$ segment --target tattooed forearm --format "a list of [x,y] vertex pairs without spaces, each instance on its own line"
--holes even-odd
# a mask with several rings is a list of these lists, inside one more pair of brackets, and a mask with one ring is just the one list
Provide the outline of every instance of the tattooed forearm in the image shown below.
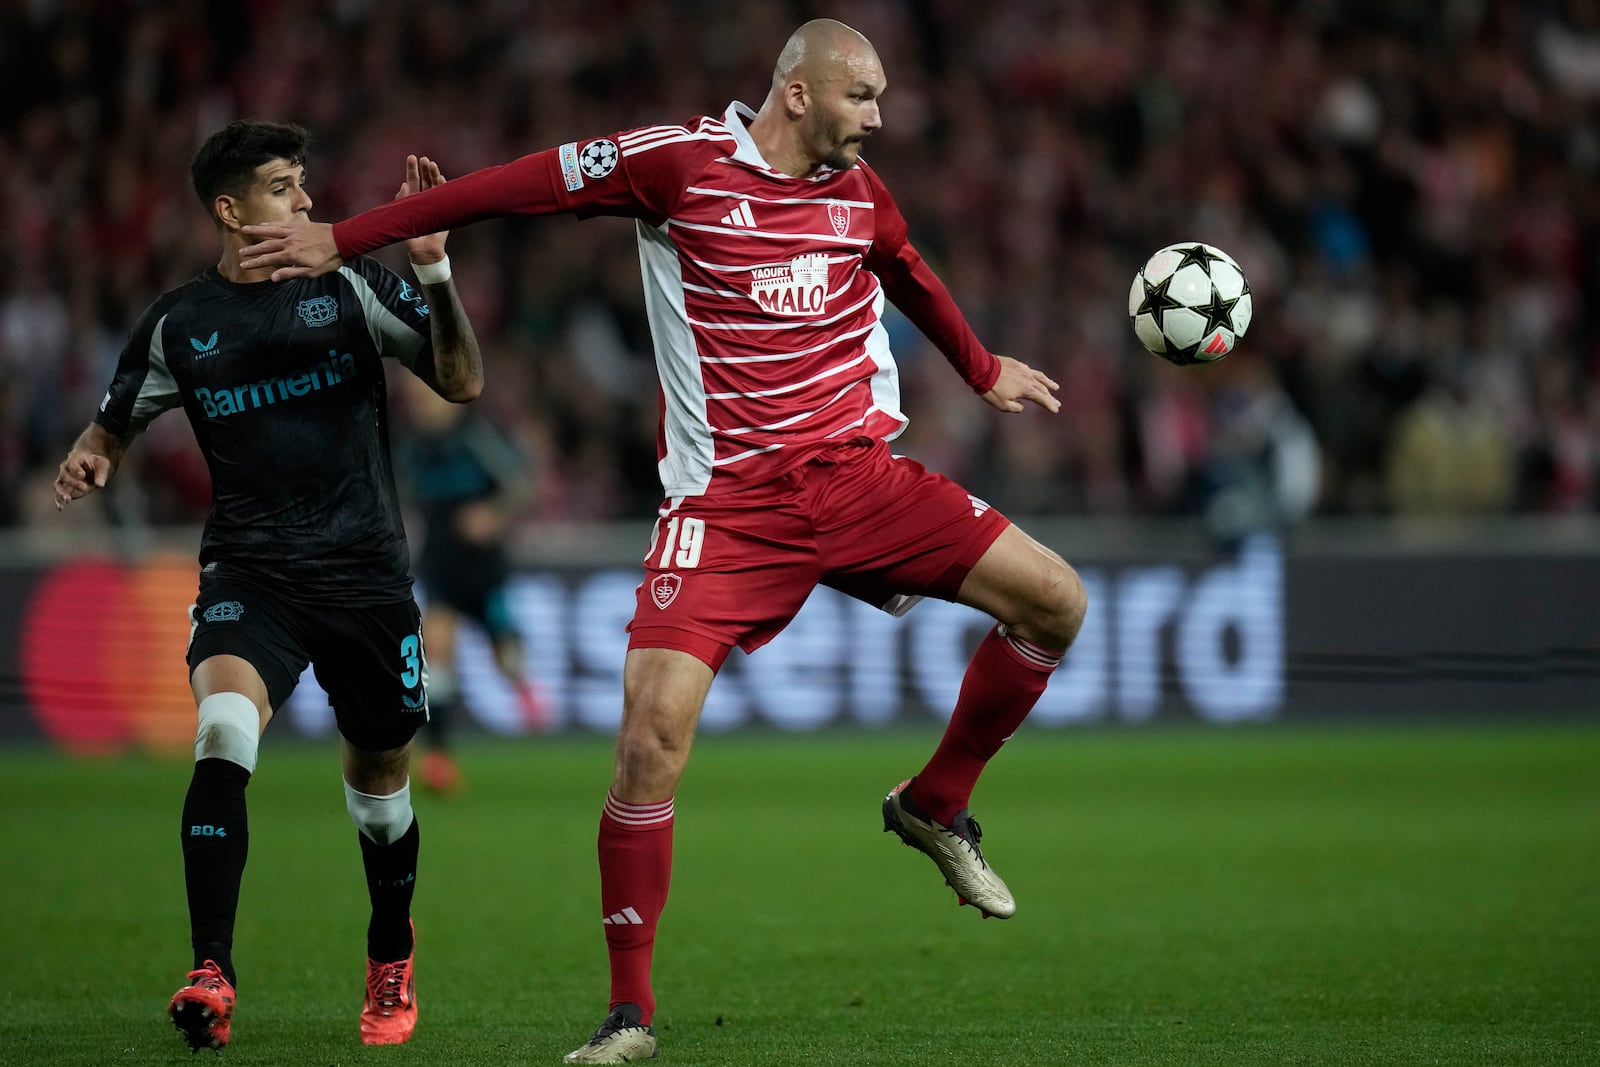
[[484,375],[480,348],[453,281],[447,281],[423,286],[423,292],[431,310],[430,318],[433,355],[433,387],[442,397],[457,402],[471,401],[480,395],[484,384]]

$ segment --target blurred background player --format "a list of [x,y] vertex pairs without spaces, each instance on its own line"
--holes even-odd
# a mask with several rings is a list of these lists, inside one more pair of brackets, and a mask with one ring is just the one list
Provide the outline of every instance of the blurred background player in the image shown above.
[[526,672],[524,642],[510,611],[507,585],[511,571],[506,540],[508,526],[531,496],[527,457],[480,409],[448,403],[416,378],[403,376],[403,394],[409,430],[395,442],[396,473],[403,499],[416,509],[421,525],[420,548],[415,554],[415,571],[422,587],[424,639],[428,653],[429,722],[425,734],[428,747],[421,760],[422,781],[429,788],[443,793],[459,788],[462,776],[451,749],[456,717],[461,713],[458,626],[464,621],[480,628],[490,643],[495,664],[513,690],[523,722],[534,732],[548,728],[549,707]]
[[890,789],[881,804],[884,828],[930,858],[960,902],[999,919],[1013,915],[1016,900],[987,860],[967,803],[983,769],[1028,716],[1083,622],[1087,594],[1066,561],[956,483],[889,449],[906,424],[882,309],[890,301],[934,344],[970,390],[999,412],[1060,411],[1053,379],[1018,360],[989,352],[909,239],[907,223],[880,177],[860,159],[865,142],[883,125],[878,100],[888,86],[877,52],[861,33],[830,19],[806,22],[782,47],[759,113],[736,101],[723,114],[589,137],[467,175],[443,188],[335,224],[263,225],[246,261],[289,279],[337,269],[343,258],[426,230],[503,215],[616,215],[633,218],[660,383],[658,469],[665,494],[645,557],[623,672],[624,708],[598,839],[602,920],[611,969],[610,1013],[568,1062],[619,1063],[654,1057],[652,952],[673,865],[674,799],[709,687],[734,646],[751,653],[784,630],[819,583],[885,608],[924,595],[973,606],[997,620],[973,652],[944,736],[921,771]]
[[[420,613],[412,594],[408,551],[389,455],[384,357],[395,359],[442,396],[459,403],[477,398],[483,385],[481,353],[451,281],[443,232],[405,242],[421,292],[373,260],[359,259],[322,278],[278,286],[238,261],[244,224],[306,218],[313,204],[305,189],[308,134],[298,126],[237,120],[207,139],[192,159],[192,183],[222,238],[220,262],[152,303],[133,329],[98,413],[61,462],[54,487],[56,509],[108,485],[132,440],[160,413],[182,405],[211,473],[213,502],[200,549],[201,574],[187,656],[198,715],[193,771],[180,826],[194,968],[168,1005],[170,1017],[192,1049],[229,1043],[238,983],[232,953],[238,899],[249,847],[246,789],[255,769],[260,736],[310,663],[328,693],[341,737],[345,797],[357,834],[372,908],[366,936],[367,979],[358,1031],[364,1044],[402,1044],[415,1028],[413,897],[420,838],[409,796],[410,739],[428,716]],[[410,156],[398,197],[444,182],[436,164]]]

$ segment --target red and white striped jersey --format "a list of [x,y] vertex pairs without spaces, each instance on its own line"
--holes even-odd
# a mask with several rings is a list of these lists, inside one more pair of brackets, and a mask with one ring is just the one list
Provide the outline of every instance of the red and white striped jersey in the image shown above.
[[340,253],[350,255],[398,239],[499,215],[571,212],[580,216],[615,215],[636,218],[643,284],[660,383],[659,474],[669,498],[773,479],[831,445],[858,436],[892,439],[904,428],[897,373],[882,320],[886,296],[929,336],[978,393],[993,387],[999,362],[979,343],[944,289],[907,240],[905,222],[883,183],[865,163],[796,179],[766,163],[745,127],[755,112],[735,101],[720,118],[699,117],[683,125],[650,126],[564,144],[365,212],[333,227]]
[[859,434],[892,439],[904,428],[896,369],[881,320],[885,300],[879,281],[863,262],[878,235],[880,213],[899,215],[883,187],[864,166],[797,179],[773,169],[760,157],[735,103],[722,119],[703,117],[685,126],[652,126],[561,147],[562,181],[571,208],[582,214],[634,214],[644,290],[660,383],[659,472],[668,497],[701,494],[713,485],[767,481],[822,449]]

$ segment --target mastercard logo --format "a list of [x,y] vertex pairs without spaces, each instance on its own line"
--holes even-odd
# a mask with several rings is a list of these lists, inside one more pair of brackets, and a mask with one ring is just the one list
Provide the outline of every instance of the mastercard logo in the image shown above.
[[150,555],[131,565],[111,560],[80,559],[52,569],[40,580],[25,608],[20,652],[23,683],[34,715],[43,731],[64,749],[81,754],[118,753],[133,747],[160,752],[186,749],[193,744],[196,716],[185,659],[190,629],[187,613],[198,589],[199,568],[193,557]]

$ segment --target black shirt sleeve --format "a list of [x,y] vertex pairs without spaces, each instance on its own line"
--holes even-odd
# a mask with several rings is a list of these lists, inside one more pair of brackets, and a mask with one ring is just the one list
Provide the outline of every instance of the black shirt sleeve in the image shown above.
[[113,379],[93,420],[120,439],[138,435],[160,413],[180,405],[181,397],[178,386],[168,368],[162,328],[168,312],[176,302],[176,291],[164,295],[146,310],[133,329],[121,353]]

